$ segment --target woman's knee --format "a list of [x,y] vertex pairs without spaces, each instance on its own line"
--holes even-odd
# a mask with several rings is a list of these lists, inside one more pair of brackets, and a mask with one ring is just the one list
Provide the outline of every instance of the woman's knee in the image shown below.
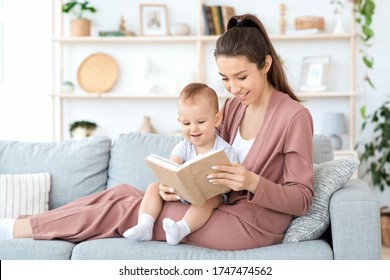
[[140,190],[130,185],[124,183],[117,185],[109,190],[110,192],[114,192],[116,196],[117,195],[133,195],[138,196],[138,195],[142,196],[143,194],[144,193]]

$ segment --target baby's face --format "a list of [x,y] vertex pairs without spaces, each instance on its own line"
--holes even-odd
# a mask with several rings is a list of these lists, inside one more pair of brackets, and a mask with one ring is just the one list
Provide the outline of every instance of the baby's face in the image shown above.
[[217,124],[217,114],[214,109],[211,105],[208,99],[204,98],[196,99],[196,102],[188,103],[190,102],[185,103],[181,102],[179,105],[179,122],[181,126],[181,130],[184,137],[190,142],[194,145],[200,147],[208,147],[210,144],[212,149],[214,144],[215,128]]

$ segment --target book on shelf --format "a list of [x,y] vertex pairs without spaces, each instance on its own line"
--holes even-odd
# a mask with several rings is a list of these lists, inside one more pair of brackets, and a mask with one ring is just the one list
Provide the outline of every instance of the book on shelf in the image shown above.
[[228,6],[210,5],[212,6],[203,4],[202,6],[204,22],[204,31],[205,35],[220,35],[224,33],[227,29],[227,24],[229,20],[235,13],[234,7]]
[[234,7],[230,6],[221,6],[222,14],[223,23],[224,33],[227,29],[227,27],[228,21],[229,21],[231,17],[235,15],[235,11]]
[[161,183],[174,189],[181,198],[195,205],[203,205],[206,200],[217,195],[230,191],[231,189],[226,186],[208,182],[207,176],[215,171],[211,167],[215,165],[231,165],[231,163],[223,150],[218,150],[202,155],[200,155],[193,159],[188,161],[181,165],[174,163],[163,157],[151,153],[145,160],[154,175]]
[[214,35],[214,27],[212,18],[211,7],[204,4],[202,4],[204,21],[204,34],[207,35]]
[[214,28],[215,30],[215,34],[213,35],[221,35],[222,33],[222,27],[224,26],[221,26],[220,21],[218,8],[219,6],[214,5],[212,6],[211,7],[212,19]]
[[113,37],[130,36],[134,36],[134,33],[132,32],[115,31],[114,31],[99,31],[99,36],[104,37]]

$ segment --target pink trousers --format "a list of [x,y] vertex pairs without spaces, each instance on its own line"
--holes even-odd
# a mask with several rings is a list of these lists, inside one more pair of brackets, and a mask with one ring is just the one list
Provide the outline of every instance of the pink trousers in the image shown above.
[[[33,239],[60,239],[74,242],[78,242],[90,239],[121,237],[123,232],[137,223],[139,207],[144,193],[124,183],[113,188],[85,197],[53,210],[30,217],[33,235]],[[235,216],[222,210],[223,207],[230,207],[223,204],[220,209],[216,209],[209,220],[203,227],[184,238],[181,243],[191,244],[203,247],[221,250],[235,250],[255,248],[259,246],[239,219]],[[162,221],[166,216],[176,221],[181,219],[189,206],[178,202],[165,202],[160,215],[154,225],[153,240],[165,241],[165,233],[162,226]]]

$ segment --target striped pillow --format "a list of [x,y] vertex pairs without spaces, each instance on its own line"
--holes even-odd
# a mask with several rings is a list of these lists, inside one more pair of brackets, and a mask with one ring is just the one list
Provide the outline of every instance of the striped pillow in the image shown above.
[[49,173],[37,173],[33,174],[0,174],[0,218],[16,218],[20,215],[29,215],[38,214],[49,210],[49,194],[51,183],[51,177]]

